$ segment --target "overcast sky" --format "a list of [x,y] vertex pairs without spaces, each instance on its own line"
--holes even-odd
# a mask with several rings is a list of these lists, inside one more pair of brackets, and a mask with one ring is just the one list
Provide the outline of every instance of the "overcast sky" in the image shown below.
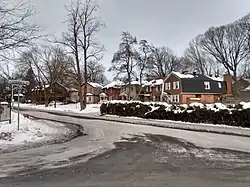
[[[102,44],[104,44],[106,51],[102,63],[108,68],[112,59],[113,53],[117,50],[120,40],[121,31],[128,31],[139,39],[145,39],[157,46],[167,46],[173,49],[178,56],[182,55],[190,40],[194,38],[197,35],[205,32],[209,27],[221,25],[229,23],[245,15],[250,12],[250,0],[99,0],[101,18],[107,26],[98,36]],[[37,13],[35,20],[46,32],[60,36],[60,33],[66,30],[67,28],[63,22],[66,17],[65,4],[69,4],[70,0],[30,0],[35,5]],[[108,78],[112,80],[112,74],[107,73]]]

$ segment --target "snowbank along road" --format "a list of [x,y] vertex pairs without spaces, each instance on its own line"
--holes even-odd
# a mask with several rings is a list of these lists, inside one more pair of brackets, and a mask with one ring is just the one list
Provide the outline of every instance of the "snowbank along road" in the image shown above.
[[[71,117],[61,116],[35,111],[26,111],[22,113],[30,114],[35,117],[83,125],[88,134],[63,144],[49,145],[38,148],[15,152],[15,154],[4,154],[0,155],[0,186],[39,186],[79,186],[153,186],[166,186],[167,184],[184,185],[185,182],[194,180],[191,186],[204,186],[208,185],[227,186],[249,186],[250,183],[248,174],[250,158],[250,146],[249,142],[250,138],[244,137],[205,133],[186,131],[171,129],[96,120],[77,119]],[[225,179],[230,179],[230,182],[222,183]],[[236,180],[232,181],[232,176],[236,176]],[[204,181],[211,181],[211,183],[204,183]],[[220,172],[223,176],[219,178]],[[216,173],[218,176],[215,182]],[[203,177],[201,172],[205,172]]]

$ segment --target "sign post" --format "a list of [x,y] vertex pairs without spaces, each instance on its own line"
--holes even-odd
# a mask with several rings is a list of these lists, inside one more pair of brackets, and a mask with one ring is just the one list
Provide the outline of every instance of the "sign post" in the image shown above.
[[[20,96],[22,89],[25,89],[21,86],[28,85],[31,83],[29,81],[13,80],[9,80],[9,84],[11,84],[12,91],[11,94],[11,101],[12,103],[14,99],[13,100],[13,96],[14,90],[17,90],[18,94],[18,122],[17,126],[18,124],[17,128],[19,131],[20,127]],[[16,87],[14,89],[14,86],[18,86]],[[12,105],[11,107],[13,106],[13,102]],[[11,124],[11,119],[10,122]]]

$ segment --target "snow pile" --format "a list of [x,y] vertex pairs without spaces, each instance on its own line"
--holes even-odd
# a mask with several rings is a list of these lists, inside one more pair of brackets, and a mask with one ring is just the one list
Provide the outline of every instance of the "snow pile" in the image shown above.
[[24,104],[20,104],[21,108],[26,108],[33,109],[31,108],[40,109],[44,109],[52,111],[60,111],[69,112],[82,113],[86,114],[91,113],[100,113],[100,108],[101,104],[87,104],[86,108],[82,111],[80,111],[80,103],[72,104],[66,104],[66,105],[59,103],[58,102],[55,109],[53,104],[51,104],[47,107],[44,106],[46,105],[42,105]]
[[9,122],[1,122],[0,125],[0,143],[1,149],[4,149],[5,147],[19,145],[23,145],[31,143],[39,143],[47,141],[52,139],[58,136],[58,135],[62,136],[66,136],[69,132],[70,134],[70,129],[69,129],[62,124],[50,122],[47,122],[39,120],[34,120],[27,118],[22,115],[20,115],[20,128],[18,132],[17,127],[17,113],[12,112],[12,124],[9,124]]
[[245,109],[249,109],[250,107],[250,102],[241,102],[240,105],[242,105],[242,108]]

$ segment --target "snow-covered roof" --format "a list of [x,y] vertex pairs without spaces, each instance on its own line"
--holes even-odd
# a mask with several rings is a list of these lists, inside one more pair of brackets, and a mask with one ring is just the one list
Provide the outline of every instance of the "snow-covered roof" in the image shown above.
[[250,79],[242,79],[244,80],[250,84]]
[[78,92],[78,90],[74,88],[73,88],[68,89],[72,92]]
[[123,96],[127,97],[128,95],[127,94],[123,92],[124,93],[122,93],[118,96]]
[[12,96],[18,97],[18,94],[20,98],[21,97],[25,96],[21,93],[17,94],[15,94]]
[[97,83],[89,82],[89,83],[92,87],[99,88],[103,88],[103,86]]
[[120,87],[125,84],[121,81],[118,80],[114,81],[110,83],[103,87],[108,89],[111,88],[116,87]]
[[243,90],[245,91],[250,91],[250,84],[248,87]]
[[9,102],[0,102],[0,104],[5,105],[9,104],[7,103]]
[[131,81],[131,83],[129,84],[134,85],[140,85],[140,82],[138,81]]
[[214,77],[206,76],[209,78],[215,81],[222,82],[224,81],[224,78],[222,77]]
[[92,96],[94,94],[90,93],[85,94],[88,96]]
[[174,72],[174,71],[170,74],[173,74],[182,79],[189,78],[194,78],[194,75],[192,74],[183,74],[179,72]]
[[143,87],[148,86],[155,86],[162,85],[164,81],[163,79],[155,79],[157,80],[145,81],[144,80]]
[[101,92],[100,97],[107,97],[107,94],[103,93],[102,94]]
[[164,80],[162,79],[159,79],[155,80],[155,81],[152,86],[162,85],[164,82]]

